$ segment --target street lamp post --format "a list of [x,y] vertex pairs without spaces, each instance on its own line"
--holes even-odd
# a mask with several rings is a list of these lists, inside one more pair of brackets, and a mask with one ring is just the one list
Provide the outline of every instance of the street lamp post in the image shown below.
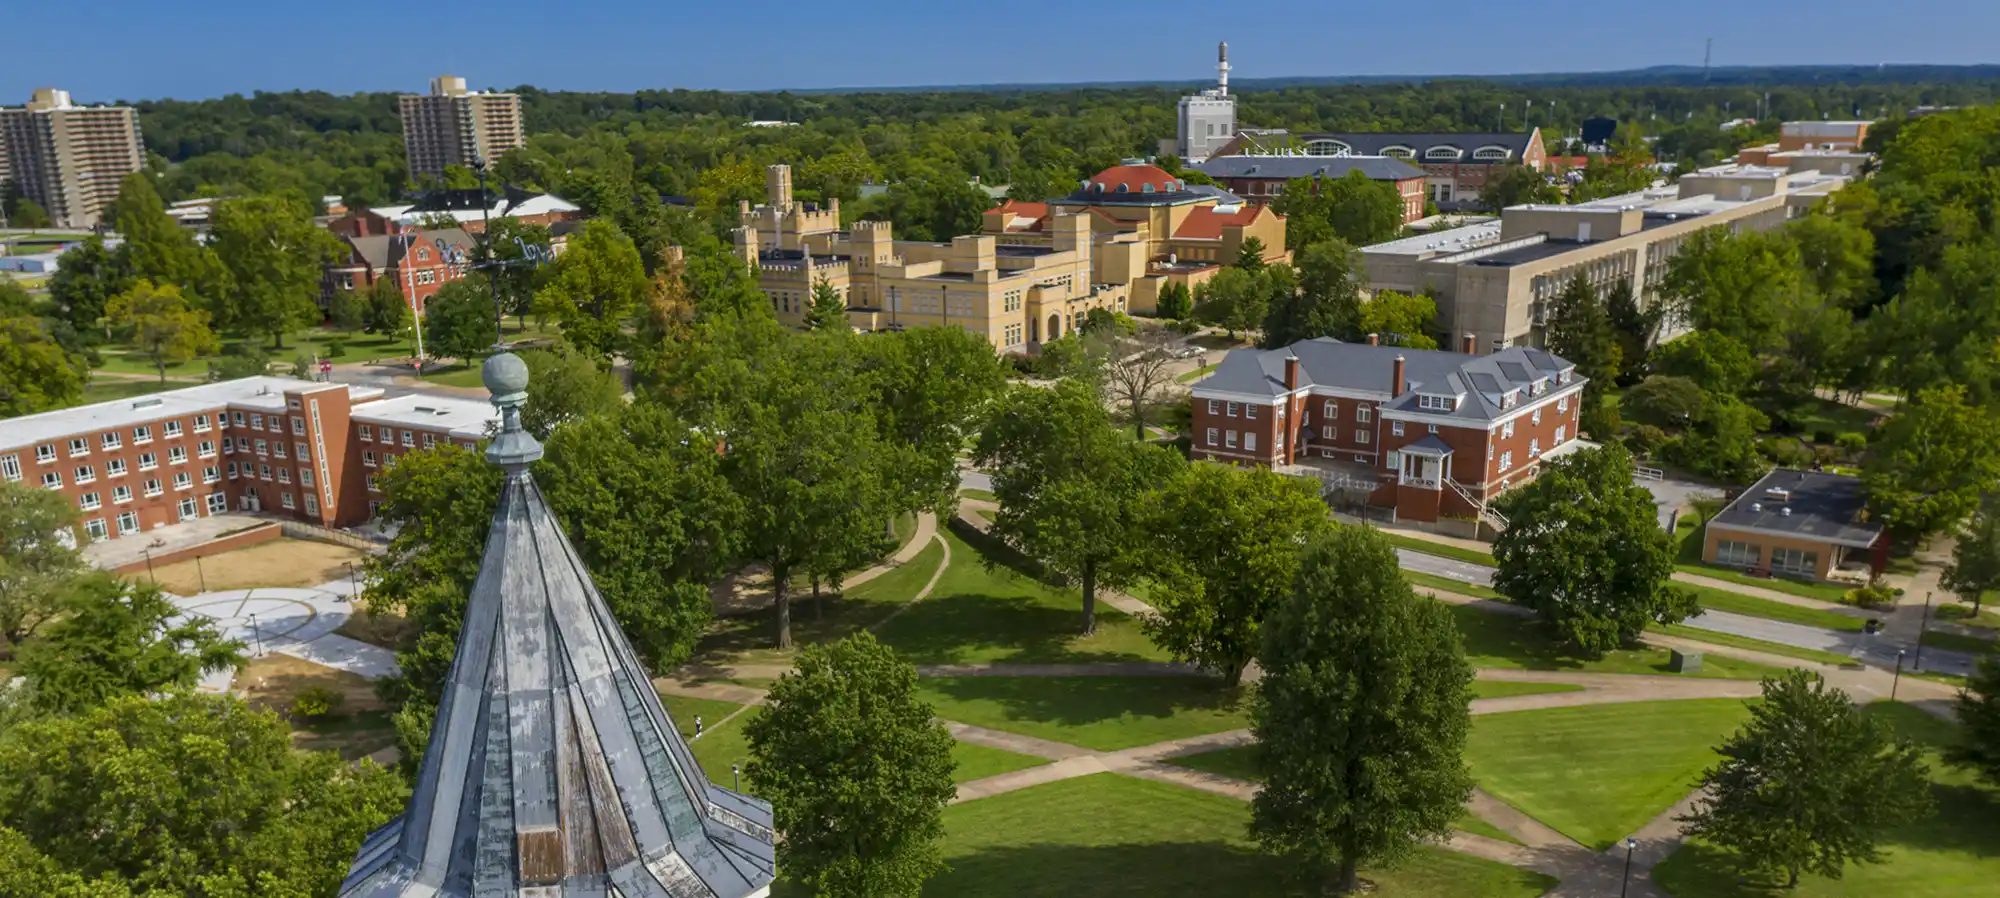
[[258,625],[256,616],[254,613],[249,616],[249,621],[253,634],[253,643],[255,647],[255,652],[254,657],[263,657],[263,652],[261,642],[261,632]]
[[740,792],[740,765],[736,764],[731,764],[732,776],[732,791],[736,791]]
[[148,578],[157,584],[157,579],[155,575],[149,547],[142,549],[145,557],[148,574]]
[[1906,651],[1902,649],[1898,649],[1897,654],[1897,660],[1894,677],[1892,680],[1892,689],[1890,700],[1895,702],[1900,680],[1900,676]]
[[204,594],[207,592],[205,580],[205,573],[202,566],[200,556],[197,554],[193,559],[196,566],[201,590]]
[[1626,898],[1629,887],[1629,879],[1633,860],[1633,856],[1637,843],[1635,838],[1628,837],[1625,843],[1627,850],[1623,875],[1621,882],[1620,898]]
[[350,561],[345,563],[350,577],[350,594],[347,600],[351,600],[359,596],[359,587],[357,574],[353,562]]
[[1928,621],[1931,611],[1933,593],[1927,591],[1924,610],[1920,625],[1918,642],[1912,665],[1912,669],[1916,671],[1922,671],[1921,661],[1924,638],[1928,628]]

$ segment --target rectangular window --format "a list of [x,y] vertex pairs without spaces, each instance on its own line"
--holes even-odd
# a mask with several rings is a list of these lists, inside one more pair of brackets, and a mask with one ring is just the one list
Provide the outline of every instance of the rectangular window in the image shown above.
[[[379,492],[379,487],[375,475],[367,475],[365,483],[367,490],[371,492]],[[371,502],[371,509],[375,504]]]
[[1717,544],[1716,560],[1718,564],[1750,568],[1757,567],[1761,561],[1761,551],[1759,546],[1739,541],[1719,540]]
[[120,514],[117,519],[121,535],[134,533],[138,531],[140,526],[137,513],[129,511]]
[[187,472],[177,472],[174,476],[174,488],[178,491],[192,488],[193,482],[192,475]]
[[49,489],[60,489],[63,484],[61,476],[58,472],[45,472],[42,476],[42,483],[44,488]]
[[1357,429],[1355,432],[1355,442],[1360,445],[1368,445],[1370,442],[1370,432],[1364,429]]
[[1552,445],[1559,445],[1565,440],[1566,432],[1566,426],[1558,426],[1555,431]]
[[1511,467],[1512,463],[1512,453],[1510,451],[1500,453],[1498,465],[1498,470],[1505,471]]
[[288,485],[293,481],[291,479],[290,468],[281,467],[276,470],[277,483]]
[[211,429],[211,420],[209,415],[205,414],[199,414],[193,420],[193,430],[198,433],[207,432]]
[[255,441],[255,450],[258,455],[269,455],[269,443],[265,440],[260,439]]
[[304,508],[307,514],[317,515],[319,511],[318,504],[316,498],[308,494],[304,499]]
[[1566,412],[1568,407],[1568,397],[1565,396],[1558,399],[1556,406],[1558,412]]
[[1793,548],[1773,547],[1771,554],[1771,567],[1775,571],[1799,575],[1813,576],[1817,574],[1817,553]]
[[156,469],[158,465],[158,461],[157,454],[149,452],[143,453],[139,456],[139,469],[143,471]]
[[1230,430],[1225,432],[1225,444],[1227,448],[1233,449],[1238,447],[1239,441],[1238,431]]
[[1331,400],[1324,402],[1323,411],[1324,418],[1332,419],[1336,418],[1338,413],[1337,403]]
[[263,415],[254,413],[250,415],[250,421],[249,426],[253,429],[262,429],[264,425],[263,422]]
[[298,471],[299,484],[304,487],[314,487],[313,477],[310,469],[301,467]]
[[22,478],[22,471],[17,453],[0,456],[0,476],[9,482],[19,482]]
[[1207,401],[1207,412],[1211,415],[1216,415],[1220,413],[1220,400],[1211,399]]
[[80,457],[90,455],[90,448],[88,440],[83,438],[73,438],[69,440],[68,453],[70,457]]
[[1217,428],[1206,428],[1206,445],[1213,446],[1217,445],[1219,441],[1219,432]]
[[223,513],[227,510],[227,498],[224,493],[218,492],[209,495],[206,499],[208,512],[211,516]]
[[1536,457],[1540,454],[1539,443],[1539,439],[1531,439],[1529,450],[1529,454],[1531,458]]
[[1257,447],[1257,434],[1254,432],[1245,432],[1243,436],[1243,448],[1247,451],[1255,451]]
[[280,493],[280,503],[282,507],[289,510],[295,508],[295,500],[293,494],[289,492]]
[[245,417],[243,412],[238,411],[230,413],[234,426],[245,426]]
[[1246,404],[1244,408],[1244,418],[1253,420],[1256,419],[1258,406],[1254,404]]
[[98,509],[101,505],[101,498],[100,493],[94,491],[83,494],[80,499],[80,508],[84,511],[90,511]]
[[294,443],[295,454],[295,458],[300,461],[310,461],[307,444],[303,442]]
[[1372,419],[1372,407],[1365,405],[1357,405],[1355,419],[1357,423],[1369,423]]
[[1514,422],[1510,420],[1503,425],[1501,435],[1503,439],[1511,439],[1514,435],[1515,431]]
[[271,467],[267,464],[259,464],[259,479],[267,481],[271,480]]
[[376,457],[374,451],[364,451],[362,457],[362,462],[365,467],[376,467]]
[[113,499],[114,503],[125,503],[131,501],[132,497],[132,492],[130,486],[120,485],[113,488]]
[[229,479],[236,479],[239,475],[238,463],[234,461],[227,462],[227,475]]
[[1391,421],[1391,432],[1393,436],[1404,436],[1404,422],[1400,421]]
[[1531,412],[1531,423],[1538,426],[1541,422],[1541,409],[1537,408]]
[[108,450],[115,450],[122,447],[122,437],[118,431],[102,433],[100,441],[103,449]]
[[37,447],[36,452],[37,463],[46,463],[54,461],[56,457],[56,451],[53,445],[42,445]]
[[213,484],[220,481],[220,470],[214,466],[206,466],[203,471],[203,484]]
[[251,440],[247,437],[237,437],[236,440],[238,451],[245,452],[250,452],[252,447]]
[[287,400],[287,407],[295,410],[301,408],[301,403],[300,399],[288,397]]
[[102,540],[108,538],[108,530],[105,519],[95,518],[85,522],[86,533],[94,540]]
[[143,495],[149,498],[160,496],[163,491],[162,482],[156,478],[147,480],[144,486]]
[[185,464],[188,458],[185,446],[170,446],[168,452],[169,464]]
[[293,435],[300,436],[305,435],[306,431],[305,420],[301,417],[291,417],[291,430]]
[[1322,438],[1327,441],[1333,441],[1337,439],[1336,434],[1336,428],[1332,425],[1325,425],[1322,430]]
[[358,438],[363,441],[369,441],[373,439],[373,430],[371,426],[367,424],[360,424],[358,427]]
[[1229,417],[1237,417],[1239,414],[1239,403],[1231,401],[1226,404],[1226,415]]
[[401,445],[405,447],[415,447],[415,434],[412,430],[404,429],[401,435]]
[[127,464],[122,458],[113,458],[107,460],[107,468],[106,477],[112,477],[124,476],[127,472]]
[[96,479],[93,466],[89,465],[82,465],[75,468],[75,483],[80,485],[92,482]]
[[435,447],[435,438],[433,434],[425,433],[422,438],[422,444],[425,449],[430,449]]
[[274,458],[281,459],[287,459],[286,445],[280,441],[275,441],[270,444],[270,453]]
[[210,458],[214,457],[216,453],[213,441],[209,440],[202,440],[198,446],[198,455],[202,458]]
[[138,426],[133,429],[133,436],[135,444],[144,444],[152,442],[151,430],[149,426]]
[[163,423],[163,433],[165,438],[176,438],[183,435],[183,430],[181,422],[177,420],[170,420]]
[[183,521],[191,520],[198,517],[198,504],[196,499],[189,497],[181,500],[178,504],[179,519]]

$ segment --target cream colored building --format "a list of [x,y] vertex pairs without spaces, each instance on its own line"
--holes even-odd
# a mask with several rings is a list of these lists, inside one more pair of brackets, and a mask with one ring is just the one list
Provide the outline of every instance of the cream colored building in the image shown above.
[[13,183],[26,198],[45,208],[57,228],[90,228],[102,223],[124,176],[143,167],[144,157],[136,111],[132,107],[80,106],[72,103],[68,91],[44,88],[35,90],[25,107],[0,108],[0,183]]
[[476,160],[492,161],[526,143],[519,95],[469,91],[463,78],[445,74],[431,80],[429,95],[401,95],[400,110],[410,177],[441,176],[448,165],[471,167]]
[[869,331],[925,326],[956,326],[983,335],[999,350],[1021,351],[1079,328],[1090,310],[1127,311],[1128,286],[1094,282],[1091,226],[1082,215],[1058,215],[1049,223],[1047,243],[1036,245],[1001,244],[991,235],[964,235],[945,243],[894,240],[889,222],[859,221],[842,230],[836,201],[825,208],[793,199],[788,165],[767,168],[767,203],[741,206],[734,238],[737,251],[756,273],[781,322],[801,325],[810,306],[814,284],[824,281],[844,298],[850,326]]
[[1416,293],[1430,290],[1438,301],[1438,332],[1475,335],[1481,353],[1508,346],[1543,347],[1547,304],[1580,274],[1601,291],[1623,281],[1647,302],[1652,300],[1669,263],[1689,236],[1714,227],[1767,231],[1805,213],[1851,178],[1815,169],[1724,165],[1685,175],[1675,184],[1577,205],[1525,205],[1504,209],[1499,219],[1365,247],[1362,254],[1371,289]]

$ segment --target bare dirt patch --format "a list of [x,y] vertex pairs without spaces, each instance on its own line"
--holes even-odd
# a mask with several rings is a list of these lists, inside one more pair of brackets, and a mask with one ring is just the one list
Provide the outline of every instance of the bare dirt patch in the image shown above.
[[350,609],[349,615],[336,629],[336,633],[369,644],[393,650],[400,648],[406,639],[412,635],[413,625],[402,615],[391,613],[376,613],[357,606]]
[[[354,548],[309,540],[283,538],[194,560],[154,566],[153,574],[163,589],[178,595],[191,596],[202,592],[261,587],[309,587],[349,577],[347,563],[359,566],[368,554]],[[142,571],[132,576],[142,581],[148,575]]]
[[[362,757],[396,744],[396,737],[388,706],[382,702],[367,678],[282,654],[272,653],[250,660],[237,674],[232,688],[252,706],[278,714],[293,726],[293,744],[304,749],[334,751],[349,759]],[[342,697],[337,710],[317,719],[303,719],[292,713],[293,704],[301,693],[313,687],[329,689]]]

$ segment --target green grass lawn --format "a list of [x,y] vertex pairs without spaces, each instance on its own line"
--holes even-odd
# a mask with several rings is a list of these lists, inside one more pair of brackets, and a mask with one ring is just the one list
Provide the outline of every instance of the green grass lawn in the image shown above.
[[1477,716],[1465,755],[1475,778],[1486,791],[1587,846],[1603,850],[1633,832],[1689,793],[1702,771],[1716,759],[1713,748],[1748,719],[1748,706],[1742,701],[1727,699],[1610,704]]
[[990,502],[997,502],[997,496],[992,492],[987,490],[971,489],[960,489],[959,495],[965,498]]
[[917,526],[916,515],[905,513],[896,516],[891,522],[891,528],[898,549],[907,544],[915,533]]
[[954,772],[954,782],[962,783],[1023,769],[1041,766],[1050,762],[1046,759],[963,742],[955,742],[953,750],[953,755],[956,765]]
[[1403,578],[1413,586],[1426,587],[1460,595],[1504,601],[1505,597],[1490,587],[1474,585],[1450,578],[1426,573],[1402,570]]
[[1925,646],[1977,655],[1993,652],[1996,642],[1992,639],[1933,630],[1923,632],[1922,641]]
[[422,377],[425,382],[445,386],[471,388],[482,387],[481,370],[479,364],[469,364],[454,360],[449,363],[430,368]]
[[[1252,782],[1261,782],[1264,777],[1255,764],[1253,746],[1240,746],[1167,759],[1167,764]],[[1520,845],[1517,839],[1466,809],[1454,824],[1454,828],[1469,833]]]
[[1209,364],[1176,377],[1176,383],[1188,384],[1206,377],[1214,372],[1219,367],[1219,363]]
[[[1183,896],[1230,896],[1234,898],[1275,898],[1300,894],[1282,863],[1257,851],[1246,837],[1248,805],[1223,796],[1108,773],[1062,781],[947,808],[944,856],[952,869],[929,880],[923,894],[940,898],[1015,898],[1022,896],[1089,895],[1098,898],[1179,898]],[[1555,884],[1548,876],[1426,846],[1393,870],[1364,872],[1380,898],[1533,898]]]
[[2000,631],[2000,613],[1989,606],[1983,607],[1975,614],[1973,607],[1969,604],[1948,602],[1935,607],[1934,619],[1955,622],[1959,625],[1992,631]]
[[1843,403],[1814,396],[1809,402],[1801,406],[1796,422],[1801,435],[1810,438],[1819,431],[1830,431],[1836,434],[1849,431],[1867,433],[1879,419],[1881,414],[1877,409]]
[[1584,687],[1572,684],[1486,680],[1475,680],[1470,687],[1473,699],[1477,700],[1543,694],[1584,691]]
[[[1816,662],[1839,665],[1851,665],[1856,663],[1852,657],[1835,653],[1798,647],[1751,638],[1732,635],[1677,624],[1648,626],[1650,631],[1707,643],[1711,645],[1740,648]],[[1705,656],[1704,663],[1709,662]]]
[[943,719],[1105,751],[1112,751],[1247,727],[1245,693],[1206,677],[927,677],[920,681],[921,694]]
[[[933,542],[908,562],[845,592],[840,598],[827,600],[823,618],[818,612],[808,590],[792,596],[792,624],[795,646],[836,640],[874,624],[915,598],[943,561],[944,549]],[[793,654],[775,649],[775,611],[767,610],[716,619],[699,644],[696,655],[703,662],[783,662]]]
[[200,381],[190,380],[169,380],[163,383],[155,379],[142,380],[98,379],[86,386],[78,405],[117,400],[130,399],[164,391],[199,385]]
[[[1540,632],[1535,621],[1467,606],[1449,606],[1457,623],[1469,661],[1476,668],[1492,668],[1538,670],[1574,670],[1582,672],[1621,674],[1669,674],[1669,650],[1657,648],[1615,650],[1598,659],[1579,658],[1555,645]],[[1703,669],[1693,676],[1707,678],[1758,679],[1779,673],[1778,668],[1719,656],[1704,657]]]
[[1677,587],[1693,592],[1703,608],[1717,610],[1845,632],[1861,632],[1867,618],[1824,609],[1804,607],[1773,600],[1749,596],[1714,588],[1678,583]]
[[1490,567],[1497,567],[1497,562],[1491,553],[1387,531],[1381,531],[1394,546],[1412,551],[1453,559]]
[[1136,620],[1098,602],[1096,634],[1082,636],[1081,598],[1077,590],[1051,586],[1034,578],[1030,564],[994,540],[956,522],[940,531],[951,545],[952,561],[928,598],[880,628],[876,636],[917,664],[1010,663],[1166,660],[1170,657],[1147,638]]
[[2000,789],[1980,783],[1965,771],[1943,765],[1936,752],[1958,738],[1957,727],[1906,704],[1879,702],[1866,706],[1865,712],[1891,724],[1900,734],[1926,746],[1937,815],[1893,832],[1884,842],[1885,864],[1847,866],[1842,880],[1834,881],[1807,875],[1795,891],[1764,887],[1766,881],[1738,870],[1733,854],[1700,841],[1689,842],[1653,870],[1654,882],[1678,898],[1770,898],[1781,895],[1809,898],[1844,898],[1851,895],[1878,898],[2000,898],[2000,826]]

